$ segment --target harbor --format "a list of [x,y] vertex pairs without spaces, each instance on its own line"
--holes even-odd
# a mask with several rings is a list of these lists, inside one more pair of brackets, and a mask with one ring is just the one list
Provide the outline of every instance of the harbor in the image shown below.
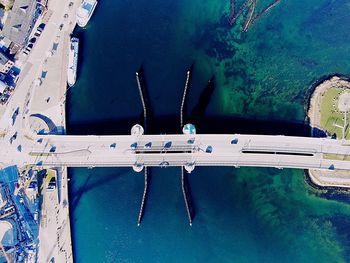
[[[28,222],[39,221],[39,238],[44,244],[39,245],[38,254],[41,262],[86,262],[144,261],[177,262],[180,250],[184,262],[230,262],[234,260],[277,262],[281,258],[304,262],[348,261],[347,237],[342,236],[349,225],[347,218],[350,214],[346,193],[311,188],[302,171],[282,168],[280,161],[269,168],[237,167],[198,167],[192,162],[181,163],[191,175],[178,167],[178,160],[170,161],[168,157],[178,153],[178,145],[197,143],[193,149],[212,163],[218,158],[217,148],[229,150],[228,156],[244,145],[244,155],[256,154],[254,147],[265,141],[253,141],[260,135],[283,135],[268,143],[269,147],[285,147],[291,136],[309,136],[305,102],[311,84],[328,72],[350,73],[347,55],[338,57],[338,52],[347,50],[341,44],[334,52],[323,45],[326,55],[313,53],[315,42],[328,35],[326,26],[322,25],[322,34],[317,35],[319,20],[315,24],[307,14],[312,13],[312,18],[323,10],[319,5],[305,3],[305,9],[298,9],[298,3],[284,1],[262,10],[253,0],[243,13],[248,17],[237,29],[234,25],[227,35],[228,4],[202,5],[198,2],[140,2],[137,7],[127,3],[103,2],[92,23],[73,32],[76,9],[82,6],[80,2],[62,9],[58,5],[45,18],[45,28],[39,27],[42,21],[37,20],[33,33],[38,40],[20,51],[22,67],[12,91],[4,90],[7,105],[1,125],[7,129],[1,130],[8,152],[2,159],[7,161],[32,147],[31,167],[20,172],[20,179],[8,179],[8,184],[19,183],[18,203],[6,186],[1,185],[8,202],[1,211],[3,232],[19,229],[17,237],[27,249],[13,253],[11,246],[1,246],[5,260],[10,261],[14,253],[22,261],[25,257],[35,262],[31,245],[36,229],[25,223],[9,224],[6,220],[28,216]],[[43,175],[43,184],[29,170],[49,162],[51,156],[61,156],[55,160],[58,166],[69,164],[92,167],[119,164],[118,154],[122,152],[139,152],[155,150],[158,157],[147,163],[158,167],[152,169],[152,186],[150,182],[150,170],[142,163],[128,161],[129,168],[69,169],[38,169]],[[347,96],[342,90],[331,102],[331,108],[337,115],[337,122],[329,121],[337,138],[347,138]],[[75,69],[76,83],[67,89],[68,78],[70,39],[79,38],[79,65]],[[336,145],[332,132],[327,140],[319,139],[316,148],[296,151],[293,160],[312,157],[316,159],[331,150],[323,141]],[[35,206],[27,213],[25,209],[36,192],[42,193],[42,210],[39,214]],[[78,153],[93,153],[90,158],[60,155],[63,149],[74,149],[82,146],[88,150],[77,149]],[[299,24],[287,22],[290,10],[302,10],[293,17],[310,23]],[[332,151],[330,157],[345,157],[346,145],[342,144],[339,151]],[[268,14],[254,24],[254,13],[267,10]],[[184,127],[186,142],[176,138],[185,123],[195,123]],[[135,19],[127,19],[122,15],[138,14],[140,8],[150,16],[134,15]],[[146,70],[135,80],[135,71],[141,64]],[[332,171],[343,158],[322,168]],[[296,145],[304,143],[312,138],[293,138]],[[110,31],[118,22],[124,25],[111,36]],[[85,136],[63,136],[96,134],[84,145]],[[286,150],[263,153],[286,156]],[[96,148],[109,155],[96,158]],[[110,36],[109,41],[96,41],[103,34]],[[97,68],[103,73],[103,78],[91,73]],[[129,141],[125,134],[145,139]],[[298,32],[298,37],[287,37],[287,32]],[[111,51],[110,56],[102,56],[101,49]],[[311,31],[312,35],[305,36],[300,28]],[[114,137],[103,142],[106,133]],[[216,134],[216,139],[211,140],[207,133]],[[292,51],[282,48],[287,42]],[[10,245],[13,240],[7,236],[5,240]],[[187,71],[195,59],[196,66]],[[264,35],[253,35],[263,29]],[[227,137],[217,134],[228,131]],[[140,126],[134,123],[144,123],[144,129]],[[28,197],[20,195],[27,190]],[[60,133],[62,140],[54,137]],[[173,41],[181,35],[181,41]],[[296,24],[300,30],[293,30]],[[130,134],[130,127],[136,127]]]
[[[180,250],[184,261],[227,262],[238,261],[243,258],[251,262],[262,260],[273,263],[288,255],[292,261],[323,261],[347,258],[328,246],[326,241],[329,237],[332,245],[344,248],[344,243],[335,237],[338,229],[347,224],[348,205],[335,198],[326,200],[306,184],[303,171],[291,170],[241,168],[232,170],[223,167],[209,168],[196,168],[188,178],[196,214],[191,228],[188,220],[181,187],[180,168],[152,168],[152,181],[147,191],[147,206],[139,228],[137,223],[144,186],[144,172],[134,174],[133,169],[109,168],[85,170],[72,168],[70,185],[72,201],[77,200],[72,212],[74,245],[78,248],[74,255],[78,262],[104,260],[109,263],[118,260],[176,262]],[[210,29],[221,19],[212,10],[228,12],[228,5],[217,3],[206,7],[198,1],[170,3],[140,2],[137,8],[121,3],[109,3],[100,1],[95,17],[96,24],[78,38],[86,45],[81,50],[84,60],[79,79],[67,99],[71,104],[68,114],[68,129],[73,134],[129,134],[131,125],[143,122],[143,113],[134,73],[143,61],[146,74],[153,114],[147,128],[153,134],[180,132],[179,108],[182,98],[187,70],[194,60],[188,55],[195,52],[187,34],[211,46],[211,39],[224,30],[221,26],[214,35]],[[348,72],[347,66],[342,69],[330,62],[338,56],[326,49],[330,59],[321,59],[321,53],[309,53],[314,42],[307,42],[311,48],[304,49],[306,37],[300,36],[289,38],[287,32],[300,32],[290,25],[292,21],[304,21],[307,12],[321,4],[306,3],[305,8],[299,9],[298,2],[282,1],[251,27],[246,34],[247,40],[240,40],[235,56],[230,54],[221,62],[213,56],[207,60],[200,56],[196,57],[191,84],[186,101],[187,113],[184,122],[193,123],[192,110],[199,102],[200,94],[213,74],[203,64],[220,72],[215,78],[216,86],[202,119],[196,127],[198,133],[213,133],[219,129],[223,132],[273,134],[308,136],[308,130],[303,123],[305,117],[304,104],[310,83],[319,79],[323,71]],[[103,31],[107,34],[117,21],[124,24],[106,44],[96,41]],[[169,26],[165,29],[181,39],[183,43],[174,42],[156,23],[162,17]],[[89,73],[97,66],[109,77],[118,74],[118,78],[96,79]],[[94,229],[88,227],[90,220],[98,210],[99,220]],[[203,35],[193,33],[190,23],[197,23],[199,28],[204,29]],[[101,100],[91,110],[91,100],[98,91]],[[104,48],[112,50],[114,55],[107,57],[96,51]],[[293,44],[292,54],[279,47],[287,42]],[[147,19],[136,15],[141,8],[151,14]],[[233,42],[221,36],[214,39],[222,43]],[[268,52],[263,52],[254,46],[268,45]],[[99,244],[91,244],[86,236],[99,240]],[[289,10],[300,10],[297,16],[288,15]],[[126,19],[124,14],[135,15],[133,20]],[[218,52],[228,50],[226,43]],[[346,65],[345,59],[340,59],[339,65]],[[155,51],[150,47],[156,44],[160,47]],[[202,44],[195,48],[206,51]],[[175,13],[166,15],[170,7]],[[265,120],[279,117],[279,121]],[[325,227],[330,220],[333,227]],[[303,229],[303,235],[298,235],[298,230]],[[117,18],[109,22],[108,16]],[[221,75],[222,71],[227,72],[227,77]],[[256,31],[265,33],[258,37]],[[178,52],[172,52],[175,44]],[[314,59],[319,63],[313,67]],[[116,58],[123,64],[115,63]],[[250,51],[242,56],[244,50]],[[321,37],[313,35],[313,39]]]

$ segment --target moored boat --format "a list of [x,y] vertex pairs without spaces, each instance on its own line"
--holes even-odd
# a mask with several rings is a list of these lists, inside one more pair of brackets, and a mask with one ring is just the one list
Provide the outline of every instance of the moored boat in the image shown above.
[[96,7],[97,3],[97,1],[95,0],[84,0],[80,7],[77,10],[77,24],[81,27],[85,27],[90,19]]
[[67,81],[69,86],[73,86],[75,84],[76,80],[76,76],[78,59],[79,39],[75,37],[72,37],[70,40],[70,45],[68,62],[67,77]]

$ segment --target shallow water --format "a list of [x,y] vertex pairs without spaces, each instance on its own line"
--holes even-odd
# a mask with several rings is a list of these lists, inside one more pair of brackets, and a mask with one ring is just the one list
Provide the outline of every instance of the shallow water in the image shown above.
[[[77,85],[68,92],[67,105],[68,134],[127,134],[134,123],[142,123],[142,111],[134,73],[143,65],[150,107],[149,132],[160,133],[180,132],[179,121],[179,108],[187,69],[193,64],[193,71],[185,119],[196,124],[198,132],[227,132],[280,134],[305,136],[309,133],[304,122],[306,104],[311,84],[321,77],[334,73],[350,74],[350,57],[347,32],[350,24],[350,6],[346,0],[335,1],[321,0],[297,1],[285,0],[254,25],[248,33],[242,35],[239,25],[230,28],[227,23],[229,1],[152,0],[124,1],[101,0],[87,28],[74,33],[81,38],[80,67]],[[303,171],[243,168],[197,168],[189,178],[194,207],[196,212],[193,227],[188,225],[181,189],[179,169],[151,169],[152,177],[146,211],[141,227],[136,225],[143,188],[143,175],[134,173],[131,169],[71,169],[70,193],[74,254],[76,262],[299,262],[347,262],[350,258],[349,244],[350,208],[347,194],[338,195],[313,189],[305,182]],[[213,76],[215,85],[213,90],[204,88]]]

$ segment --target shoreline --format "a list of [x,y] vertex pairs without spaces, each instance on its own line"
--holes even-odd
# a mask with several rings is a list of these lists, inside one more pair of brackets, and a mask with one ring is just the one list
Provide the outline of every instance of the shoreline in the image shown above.
[[[321,125],[321,104],[323,95],[331,88],[345,88],[350,90],[350,79],[345,76],[338,74],[334,74],[323,77],[315,82],[311,87],[310,94],[308,98],[308,102],[306,108],[306,118],[310,126],[311,132],[311,137],[315,128],[327,134],[327,132]],[[305,174],[306,174],[308,178],[307,182],[313,187],[325,189],[341,189],[350,188],[350,172],[334,171],[309,170],[305,170]]]

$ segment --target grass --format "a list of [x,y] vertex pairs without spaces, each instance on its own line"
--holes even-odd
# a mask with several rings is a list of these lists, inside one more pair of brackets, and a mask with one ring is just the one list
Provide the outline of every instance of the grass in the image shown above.
[[326,159],[335,160],[339,160],[350,161],[350,157],[349,155],[337,154],[323,154],[323,158]]
[[[330,88],[324,95],[321,104],[321,119],[320,124],[322,128],[332,135],[335,134],[338,139],[342,138],[342,126],[344,126],[344,113],[338,111],[338,107],[339,95],[344,91],[340,88]],[[349,140],[350,136],[349,130],[347,127],[345,133],[345,138]],[[336,127],[340,125],[341,127]],[[347,119],[349,120],[349,116]]]

